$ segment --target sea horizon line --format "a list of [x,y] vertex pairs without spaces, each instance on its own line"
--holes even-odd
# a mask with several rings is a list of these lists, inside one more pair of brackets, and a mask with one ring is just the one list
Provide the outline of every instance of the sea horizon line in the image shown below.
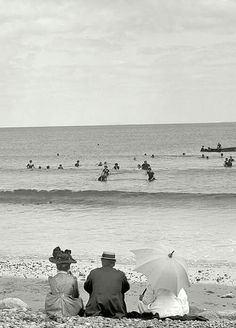
[[147,126],[174,125],[199,125],[226,124],[232,124],[236,123],[236,121],[223,121],[217,122],[219,121],[215,122],[180,122],[172,123],[174,122],[164,123],[142,123],[144,124],[138,123],[134,123],[114,124],[92,124],[72,125],[41,125],[35,126],[37,125],[27,126],[0,126],[0,129],[11,129],[32,128],[51,128],[80,127],[99,127],[120,126]]

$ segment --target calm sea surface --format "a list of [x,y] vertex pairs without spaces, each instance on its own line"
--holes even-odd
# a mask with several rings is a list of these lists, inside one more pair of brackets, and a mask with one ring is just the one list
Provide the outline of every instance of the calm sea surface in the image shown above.
[[[236,153],[226,153],[222,159],[219,153],[209,153],[209,160],[201,158],[201,145],[215,147],[219,141],[225,147],[236,146],[236,123],[211,124],[155,125],[35,128],[10,128],[0,129],[0,216],[1,256],[49,256],[53,248],[58,245],[64,248],[71,248],[75,255],[95,257],[104,250],[114,250],[120,258],[131,258],[130,249],[148,247],[165,247],[168,251],[174,249],[180,254],[191,260],[217,260],[236,263],[236,161],[231,168],[224,168],[223,164],[225,157]],[[148,161],[155,172],[156,180],[150,184],[144,171],[137,168],[144,160]],[[97,181],[102,169],[97,164],[106,161],[111,172],[106,183]],[[34,162],[35,170],[25,169],[30,159]],[[114,162],[119,163],[120,171],[113,170]],[[80,159],[80,165],[77,169],[73,164]],[[64,170],[57,170],[59,164],[63,164]],[[50,170],[45,168],[50,164]]]

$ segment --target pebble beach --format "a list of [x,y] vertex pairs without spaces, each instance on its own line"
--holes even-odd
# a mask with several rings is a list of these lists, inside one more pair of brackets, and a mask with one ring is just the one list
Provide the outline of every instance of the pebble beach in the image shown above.
[[[53,320],[48,319],[44,312],[44,304],[45,296],[49,289],[47,281],[48,277],[56,273],[55,266],[45,259],[18,259],[20,258],[10,259],[4,258],[0,263],[0,289],[1,299],[8,297],[14,297],[19,298],[28,305],[28,309],[25,311],[14,309],[0,309],[0,327],[92,327],[96,328],[103,327],[192,327],[236,327],[236,276],[235,264],[224,264],[219,263],[214,265],[207,263],[189,263],[189,274],[191,282],[191,286],[187,292],[188,294],[190,306],[190,314],[195,315],[201,315],[209,320],[205,322],[199,321],[174,321],[169,319],[163,320],[154,319],[150,320],[130,319],[121,319],[121,320],[98,317],[88,318],[82,317],[64,318],[58,317]],[[118,264],[117,267],[125,272],[131,285],[131,289],[126,296],[127,307],[129,312],[137,310],[136,305],[138,296],[145,287],[145,277],[133,270],[134,264]],[[78,261],[78,263],[72,266],[72,272],[78,277],[80,294],[86,304],[88,296],[83,289],[83,283],[90,270],[97,266],[96,262],[93,258],[88,261]]]
[[68,328],[77,327],[89,327],[93,328],[112,327],[128,327],[132,328],[134,327],[147,328],[158,327],[162,328],[173,327],[179,328],[184,327],[202,328],[206,327],[217,328],[229,328],[236,327],[236,322],[229,320],[224,319],[218,320],[206,321],[208,322],[191,321],[187,322],[175,321],[167,319],[163,321],[155,319],[151,320],[123,319],[113,319],[98,317],[89,318],[79,317],[75,317],[67,319],[62,318],[58,320],[58,322],[45,319],[45,316],[40,312],[36,313],[28,312],[14,312],[3,311],[0,315],[0,327],[43,327],[47,328],[54,327],[64,327]]

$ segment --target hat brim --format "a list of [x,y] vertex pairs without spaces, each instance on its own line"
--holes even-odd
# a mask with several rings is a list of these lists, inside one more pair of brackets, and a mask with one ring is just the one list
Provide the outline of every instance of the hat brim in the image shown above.
[[51,263],[57,264],[68,263],[68,264],[77,263],[77,261],[73,259],[61,260],[59,260],[53,257],[50,257],[49,260]]
[[116,259],[114,258],[106,257],[102,256],[101,259],[104,259],[112,261],[116,261]]

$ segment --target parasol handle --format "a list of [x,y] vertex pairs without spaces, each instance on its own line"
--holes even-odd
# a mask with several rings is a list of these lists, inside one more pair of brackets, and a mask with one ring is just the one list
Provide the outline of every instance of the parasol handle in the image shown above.
[[173,250],[172,252],[168,254],[168,257],[171,258],[173,257],[173,253],[176,251]]
[[145,293],[147,289],[147,288],[145,288],[142,294],[143,297]]

